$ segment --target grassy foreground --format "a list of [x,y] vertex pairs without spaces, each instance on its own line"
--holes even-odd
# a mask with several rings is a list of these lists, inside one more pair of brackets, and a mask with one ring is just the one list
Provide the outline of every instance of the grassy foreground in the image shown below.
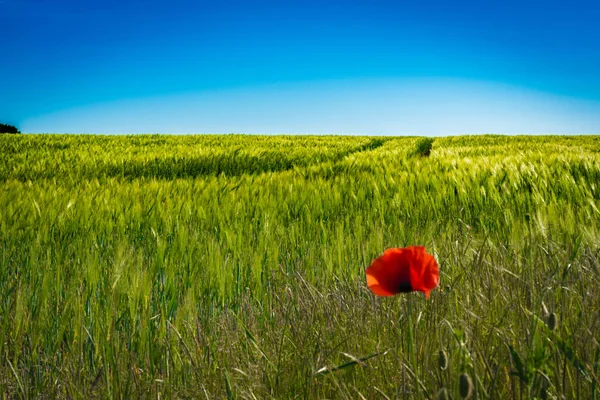
[[[429,157],[416,156],[419,138],[196,136],[141,136],[121,137],[0,135],[0,393],[3,397],[100,398],[158,397],[255,399],[312,398],[435,398],[441,390],[456,399],[470,389],[472,398],[597,398],[600,391],[600,137],[453,137],[436,139]],[[390,298],[376,298],[365,286],[364,270],[385,248],[424,244],[440,263],[441,283],[428,300],[416,293]],[[469,374],[471,387],[460,387],[460,374]]]

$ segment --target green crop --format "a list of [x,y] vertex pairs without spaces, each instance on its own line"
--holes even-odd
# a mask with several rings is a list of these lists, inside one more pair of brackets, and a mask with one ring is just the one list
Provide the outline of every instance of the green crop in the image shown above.
[[[112,398],[163,397],[208,398],[433,398],[442,389],[450,398],[461,398],[460,375],[470,377],[472,398],[594,398],[600,389],[600,137],[516,137],[494,136],[436,138],[428,157],[415,157],[421,138],[250,136],[132,136],[0,135],[0,392],[6,397]],[[417,293],[378,299],[366,288],[364,270],[385,248],[424,245],[439,261],[441,278],[429,301]],[[445,369],[438,366],[442,349]]]

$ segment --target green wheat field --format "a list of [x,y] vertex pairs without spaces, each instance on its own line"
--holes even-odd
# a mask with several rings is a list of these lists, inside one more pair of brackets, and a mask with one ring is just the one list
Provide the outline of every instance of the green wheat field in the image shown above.
[[[595,399],[600,393],[600,137],[467,136],[435,138],[429,156],[422,151],[429,140],[415,137],[250,136],[239,135],[171,136],[1,135],[0,140],[0,394],[5,398],[388,399],[476,398],[481,399]],[[364,269],[387,248],[422,244],[439,261],[441,282],[427,301],[421,292],[385,298],[375,297],[366,286]]]

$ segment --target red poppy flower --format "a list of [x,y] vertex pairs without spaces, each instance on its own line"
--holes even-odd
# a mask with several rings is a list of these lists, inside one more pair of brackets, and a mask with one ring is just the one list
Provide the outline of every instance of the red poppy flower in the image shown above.
[[376,258],[366,270],[367,280],[367,285],[374,294],[381,296],[391,296],[402,292],[421,291],[429,298],[429,292],[437,286],[439,282],[439,271],[437,262],[432,255],[426,253],[424,246],[411,246],[404,248],[395,248],[387,249],[382,256]]

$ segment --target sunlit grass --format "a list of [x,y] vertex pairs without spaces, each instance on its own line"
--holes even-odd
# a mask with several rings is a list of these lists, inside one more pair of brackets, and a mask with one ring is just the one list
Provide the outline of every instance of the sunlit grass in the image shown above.
[[[429,157],[414,157],[420,138],[195,136],[191,137],[153,136],[112,137],[23,135],[0,138],[0,383],[5,397],[144,397],[167,396],[217,398],[432,398],[443,388],[458,399],[460,374],[468,373],[478,398],[566,397],[587,399],[597,395],[600,375],[600,266],[600,137],[459,137],[435,139]],[[364,268],[387,247],[425,245],[440,263],[441,283],[428,300],[415,293],[388,299],[375,298],[365,286]],[[437,355],[444,350],[449,367],[440,370]],[[547,324],[552,312],[556,322],[554,331]]]

